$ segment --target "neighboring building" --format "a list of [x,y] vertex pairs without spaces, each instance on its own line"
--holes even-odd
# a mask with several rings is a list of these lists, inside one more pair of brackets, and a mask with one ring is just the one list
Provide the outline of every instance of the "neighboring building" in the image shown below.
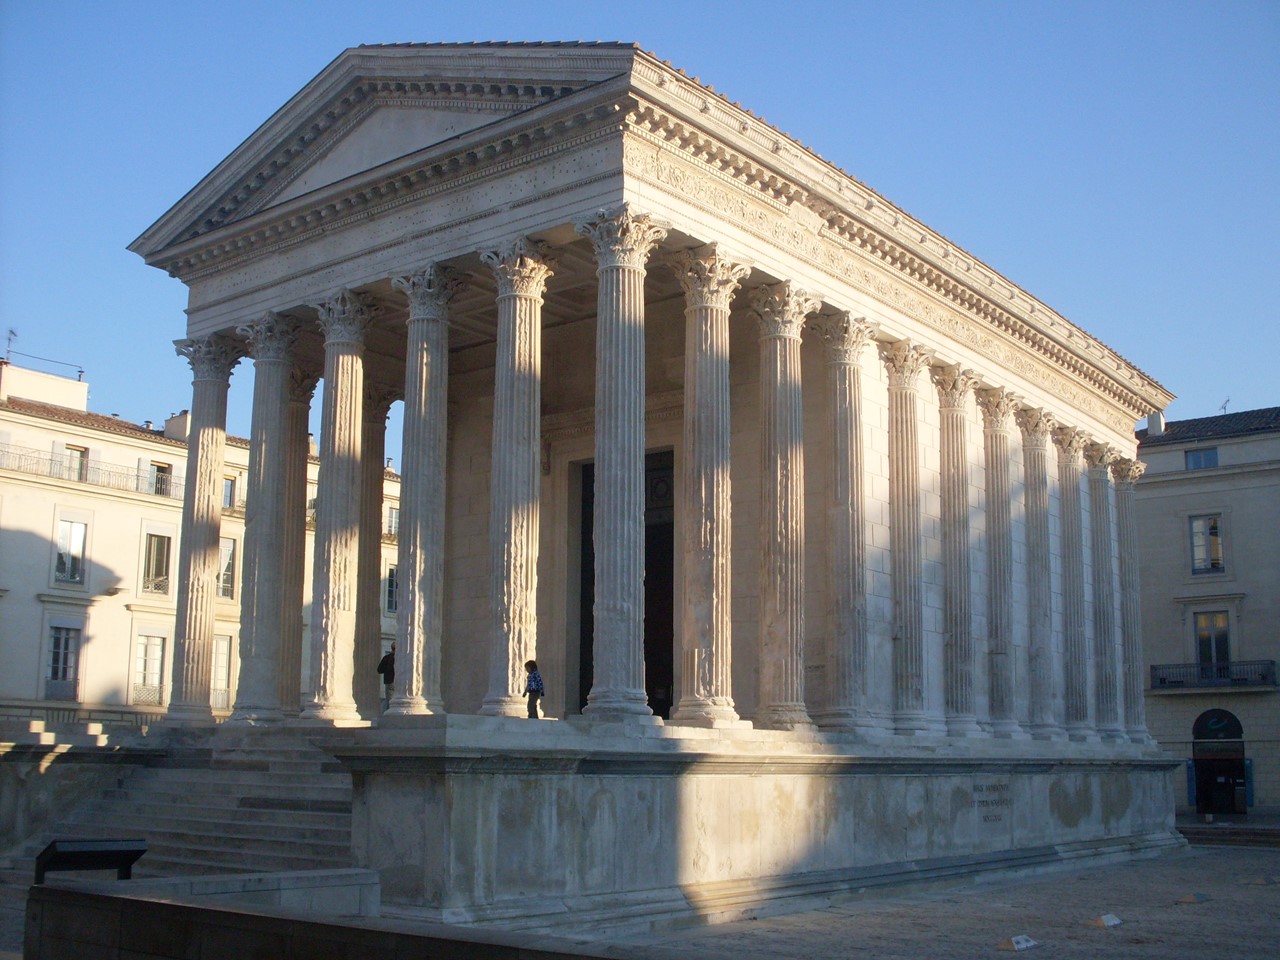
[[[0,663],[0,716],[147,723],[166,711],[171,683],[181,519],[187,464],[187,412],[172,416],[158,429],[87,411],[87,383],[20,368],[0,360]],[[211,707],[216,717],[226,717],[235,701],[240,660],[238,652],[248,441],[229,437],[220,475],[220,513],[211,669]],[[388,536],[380,574],[385,604],[388,580],[394,588],[394,537]],[[398,480],[389,474],[384,496],[388,518],[396,515]],[[378,625],[388,644],[394,632],[394,611]]]
[[1276,664],[1280,656],[1280,406],[1231,414],[1165,423],[1155,414],[1139,434],[1139,456],[1148,466],[1136,489],[1140,530],[1144,653],[1150,672],[1147,713],[1149,730],[1166,749],[1188,759],[1187,791],[1180,791],[1180,807],[1203,814],[1244,814],[1249,804],[1257,811],[1280,812],[1280,700]]
[[[255,650],[257,700],[231,721],[267,725],[284,720],[274,696],[283,604],[301,558],[287,548],[307,383],[323,376],[311,674],[316,683],[297,725],[358,726],[352,687],[353,599],[370,585],[356,558],[373,521],[362,493],[380,462],[379,396],[405,397],[397,688],[380,730],[352,733],[340,752],[356,773],[356,862],[382,870],[382,899],[435,919],[563,915],[565,902],[644,910],[667,894],[678,909],[729,902],[735,891],[848,889],[868,867],[989,862],[1000,850],[1069,856],[1174,843],[1167,761],[1145,730],[1133,502],[1137,421],[1173,399],[1162,386],[1048,305],[747,110],[631,44],[373,45],[343,52],[130,246],[189,288],[183,353],[192,363],[193,470],[183,527],[193,543],[178,613],[178,650],[205,650],[216,625],[200,601],[217,578],[205,516],[216,495],[203,458],[221,442],[231,362],[247,354],[255,364],[251,455],[268,468],[251,488],[241,649]],[[209,679],[195,656],[174,683],[171,719],[207,719]],[[524,663],[536,655],[547,685],[546,712],[569,723],[529,724]]]

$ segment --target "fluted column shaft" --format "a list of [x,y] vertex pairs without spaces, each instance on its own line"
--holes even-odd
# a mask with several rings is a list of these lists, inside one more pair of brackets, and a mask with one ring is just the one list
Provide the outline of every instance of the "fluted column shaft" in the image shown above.
[[393,282],[409,299],[398,558],[399,594],[397,616],[398,654],[394,694],[388,710],[390,717],[444,714],[441,682],[444,582],[448,360],[448,305],[460,286],[442,267],[432,266],[417,274],[397,279]]
[[750,304],[759,321],[760,375],[761,510],[760,619],[760,702],[755,725],[775,729],[805,728],[812,726],[804,700],[804,498],[803,419],[800,354],[801,332],[806,315],[817,311],[820,301],[787,282],[754,290]]
[[877,729],[879,724],[868,711],[869,658],[866,603],[866,557],[860,357],[873,332],[865,320],[845,313],[815,319],[810,325],[824,341],[828,379],[827,422],[831,445],[831,467],[828,505],[828,584],[832,606],[832,627],[826,652],[827,705],[816,719],[821,727],[842,729]]
[[674,723],[704,726],[736,721],[731,680],[731,530],[729,318],[732,296],[751,267],[725,258],[712,247],[671,257],[670,262],[684,290],[686,304],[683,445],[682,521],[681,696],[671,718]]
[[176,627],[170,697],[166,720],[178,723],[213,723],[210,696],[215,601],[219,574],[221,504],[220,498],[224,456],[227,395],[231,370],[240,358],[240,347],[227,337],[215,336],[174,342],[178,353],[190,362],[193,372],[193,397],[189,416],[188,451],[179,557]]
[[645,688],[644,661],[645,456],[644,302],[645,265],[651,249],[666,236],[667,229],[625,207],[615,211],[602,211],[576,226],[579,233],[591,239],[597,259],[598,296],[596,350],[594,538],[593,681],[584,714],[597,718],[652,715]]
[[363,337],[370,318],[370,307],[360,295],[344,290],[333,300],[318,306],[320,324],[325,340],[324,390],[322,408],[320,462],[318,481],[310,638],[311,648],[311,694],[301,719],[341,725],[355,725],[361,720],[354,699],[354,663],[362,465]]
[[294,322],[271,312],[256,322],[237,329],[247,339],[254,362],[254,389],[240,601],[239,674],[234,708],[228,724],[271,724],[283,719],[279,697],[279,663],[286,613],[283,592],[285,507],[287,456],[287,428],[292,347],[298,333]]
[[1146,744],[1152,741],[1145,723],[1144,672],[1141,638],[1141,597],[1135,491],[1135,484],[1145,470],[1145,464],[1131,459],[1121,459],[1111,466],[1116,492],[1116,511],[1120,554],[1121,628],[1123,655],[1123,674],[1124,722],[1126,735],[1134,743]]
[[1014,692],[1016,677],[1013,637],[1013,554],[1009,433],[1017,405],[1015,398],[1007,391],[992,389],[979,392],[979,403],[984,419],[984,460],[986,484],[986,517],[988,560],[988,631],[989,717],[992,735],[1003,738],[1018,738],[1024,735],[1016,716]]
[[382,683],[376,669],[382,654],[381,602],[382,516],[385,463],[386,422],[390,407],[398,396],[386,386],[365,381],[362,415],[360,523],[358,537],[356,636],[354,659],[354,694],[360,716],[370,720],[378,716],[381,707]]
[[1039,739],[1057,739],[1064,734],[1055,717],[1050,522],[1047,454],[1051,435],[1058,425],[1051,416],[1039,409],[1023,409],[1018,416],[1022,427],[1026,500],[1028,604],[1029,609],[1028,642],[1030,682],[1030,723],[1032,736]]
[[954,367],[932,369],[940,405],[941,477],[941,512],[944,570],[944,692],[947,732],[953,736],[973,736],[982,733],[976,718],[974,702],[975,653],[973,636],[971,595],[969,483],[966,452],[965,401],[978,380],[971,372]]
[[480,712],[490,715],[525,716],[523,663],[535,657],[537,620],[536,615],[539,515],[541,383],[541,299],[553,265],[531,241],[520,240],[500,250],[483,253],[482,260],[493,268],[498,285],[498,330],[492,446],[490,531],[492,612],[489,687]]
[[1094,652],[1097,691],[1097,729],[1103,739],[1111,741],[1124,739],[1122,721],[1119,659],[1121,654],[1115,618],[1115,598],[1110,469],[1118,457],[1113,449],[1103,444],[1093,444],[1085,449],[1088,465],[1092,541],[1091,545],[1093,598]]
[[318,377],[295,368],[291,371],[285,447],[285,499],[282,548],[283,560],[281,593],[284,615],[280,654],[279,682],[279,700],[285,717],[297,717],[301,708],[301,658],[303,638],[302,614],[304,591],[308,464],[310,449],[308,428],[311,402]]
[[1078,430],[1062,428],[1055,435],[1058,454],[1062,541],[1065,727],[1071,740],[1082,741],[1096,739],[1089,703],[1089,653],[1087,643],[1081,486],[1082,474],[1081,453],[1086,442],[1086,436]]
[[921,499],[918,426],[919,416],[918,375],[929,359],[923,350],[905,340],[881,346],[881,355],[888,373],[891,582],[893,612],[894,714],[895,732],[908,735],[943,731],[945,722],[926,713],[922,582],[923,556],[921,537]]

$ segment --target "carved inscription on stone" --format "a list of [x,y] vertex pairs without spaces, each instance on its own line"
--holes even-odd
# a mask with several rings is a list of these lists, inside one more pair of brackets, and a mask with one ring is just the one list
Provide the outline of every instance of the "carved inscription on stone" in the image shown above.
[[992,781],[973,784],[971,807],[977,810],[983,824],[994,824],[1003,822],[1007,814],[1011,813],[1012,799],[1010,783],[1006,781]]

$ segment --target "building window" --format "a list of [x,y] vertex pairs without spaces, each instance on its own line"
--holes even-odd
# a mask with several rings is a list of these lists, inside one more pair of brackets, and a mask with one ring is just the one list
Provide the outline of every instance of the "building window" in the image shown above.
[[49,668],[46,680],[45,698],[51,700],[78,701],[78,664],[81,635],[81,630],[77,628],[56,626],[51,628],[51,639]]
[[1202,449],[1185,451],[1185,469],[1192,470],[1214,468],[1218,466],[1218,453],[1217,448],[1206,448]]
[[214,635],[210,706],[214,709],[221,710],[230,710],[230,677],[231,637],[226,635]]
[[84,560],[87,525],[80,522],[61,520],[58,526],[58,550],[55,568],[55,581],[63,583],[83,584],[85,580]]
[[1194,516],[1189,519],[1192,557],[1192,574],[1222,573],[1225,569],[1221,528],[1221,514]]
[[386,612],[393,613],[397,611],[398,607],[398,568],[393,565],[388,567],[386,583]]
[[132,703],[142,705],[159,705],[163,703],[162,688],[162,670],[164,647],[164,636],[140,636],[137,643]]
[[400,511],[398,507],[389,507],[387,511],[386,534],[390,536],[397,536],[400,523]]
[[236,481],[234,477],[224,477],[223,481],[222,500],[222,508],[229,510],[234,509],[236,505]]
[[170,464],[152,463],[150,467],[149,479],[150,491],[156,495],[168,497],[172,495],[172,468]]
[[1229,611],[1207,611],[1194,613],[1194,622],[1197,650],[1197,660],[1200,669],[1201,679],[1230,680],[1229,631]]
[[66,478],[82,482],[87,482],[88,476],[88,452],[86,448],[67,444],[65,448],[66,462]]
[[236,544],[234,539],[226,538],[220,538],[220,550],[218,596],[227,599],[234,599],[236,594],[235,589],[236,569],[235,548]]
[[160,594],[169,594],[169,578],[171,537],[149,533],[146,538],[142,592]]

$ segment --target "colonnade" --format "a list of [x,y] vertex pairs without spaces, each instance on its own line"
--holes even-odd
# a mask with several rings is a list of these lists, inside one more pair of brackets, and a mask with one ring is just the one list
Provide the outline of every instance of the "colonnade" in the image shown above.
[[[862,355],[878,334],[866,321],[824,308],[819,298],[785,281],[755,287],[742,299],[758,324],[760,385],[759,696],[754,725],[777,729],[823,728],[901,734],[1145,742],[1131,488],[1142,466],[958,366],[940,364],[922,343],[879,340],[888,387],[889,575],[892,590],[890,707],[876,710],[869,619]],[[653,258],[675,272],[685,297],[679,636],[682,687],[670,722],[698,727],[739,724],[732,690],[729,313],[751,266],[714,246],[651,257],[668,233],[663,225],[624,206],[577,223],[597,262],[594,676],[584,713],[591,718],[652,722],[644,685],[644,278]],[[354,671],[372,674],[377,639],[361,632],[361,610],[377,604],[376,539],[385,410],[398,395],[405,401],[398,567],[400,582],[397,681],[387,714],[400,719],[441,714],[449,307],[463,281],[441,265],[391,280],[408,301],[404,387],[364,383],[363,343],[374,307],[360,292],[344,290],[315,307],[324,341],[324,383],[310,647],[310,693],[297,721],[348,726],[370,712]],[[195,371],[170,717],[176,721],[211,721],[208,701],[221,458],[229,374],[243,350],[255,365],[238,691],[230,723],[270,724],[293,716],[298,693],[306,417],[316,376],[295,362],[298,322],[272,312],[237,329],[241,340],[219,335],[177,343]],[[558,264],[541,244],[521,239],[480,254],[496,281],[497,338],[490,485],[490,599],[484,715],[523,716],[523,662],[536,656],[541,436],[542,295]],[[811,715],[805,693],[805,456],[800,345],[805,328],[820,337],[826,357],[826,582],[832,613],[822,708]],[[931,651],[924,593],[926,558],[921,470],[925,370],[937,392],[942,590],[941,700],[927,693]],[[974,617],[973,527],[965,411],[972,400],[982,412],[985,479],[986,618]],[[1027,619],[1015,617],[1015,476],[1010,443],[1015,422],[1021,433]],[[1056,445],[1060,536],[1053,537],[1048,456]],[[1024,621],[1030,675],[1019,677],[1015,652]],[[1018,710],[1017,690],[1027,686],[1029,710]]]

